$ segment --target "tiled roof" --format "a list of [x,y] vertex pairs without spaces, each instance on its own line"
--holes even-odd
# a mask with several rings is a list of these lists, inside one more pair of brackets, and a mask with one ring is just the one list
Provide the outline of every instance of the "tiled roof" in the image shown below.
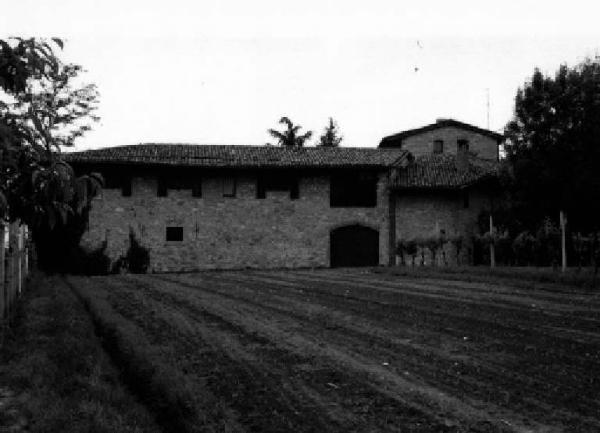
[[347,168],[355,167],[374,168],[389,167],[406,163],[407,152],[397,149],[357,148],[340,147],[336,148],[311,147],[301,148],[289,148],[274,146],[210,145],[174,144],[139,144],[134,145],[111,147],[64,154],[66,161],[73,163],[94,163],[154,165],[189,166],[223,168]]
[[503,135],[490,130],[477,127],[477,126],[451,119],[438,119],[436,122],[422,127],[403,131],[383,138],[380,143],[379,147],[399,147],[402,140],[408,137],[440,128],[447,127],[454,127],[470,131],[484,135],[496,140],[496,141],[500,142],[505,139]]
[[442,154],[440,155],[428,155],[417,157],[403,169],[398,171],[394,177],[392,183],[392,187],[396,189],[449,189],[465,187],[486,179],[494,177],[499,173],[499,162],[469,157],[468,164],[463,170],[457,167],[456,155]]

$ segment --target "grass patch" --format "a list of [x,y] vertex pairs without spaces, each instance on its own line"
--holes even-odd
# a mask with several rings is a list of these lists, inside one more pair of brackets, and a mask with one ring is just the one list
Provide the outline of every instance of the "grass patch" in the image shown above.
[[178,370],[176,363],[171,363],[159,347],[152,346],[141,329],[115,311],[106,298],[107,294],[104,290],[95,290],[93,284],[87,284],[85,279],[70,279],[68,283],[81,299],[93,318],[98,334],[102,337],[105,347],[122,371],[122,377],[128,386],[156,415],[157,421],[165,431],[175,433],[224,431],[202,415],[202,411],[197,409],[205,405],[210,396],[195,389],[183,373]]
[[374,273],[388,273],[401,276],[430,277],[436,277],[474,282],[505,282],[517,287],[532,288],[541,285],[569,286],[576,288],[592,289],[600,287],[600,274],[595,277],[593,268],[584,268],[580,270],[571,267],[564,273],[558,269],[539,267],[507,267],[501,266],[493,268],[481,266],[448,267],[408,266],[373,268]]
[[160,432],[150,412],[129,394],[119,379],[119,372],[110,361],[94,331],[94,326],[82,305],[59,277],[43,277],[38,275],[33,280],[21,301],[13,327],[7,332],[0,357],[0,381],[5,403],[9,408],[0,419],[0,430],[20,427],[32,432]]

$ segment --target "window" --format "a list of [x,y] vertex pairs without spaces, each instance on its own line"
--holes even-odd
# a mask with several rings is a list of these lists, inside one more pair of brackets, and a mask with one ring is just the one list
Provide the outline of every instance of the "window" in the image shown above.
[[463,139],[459,139],[457,142],[457,151],[460,152],[468,152],[469,150],[469,144],[468,140]]
[[160,197],[166,197],[167,195],[168,188],[167,187],[167,182],[165,178],[160,176],[157,180],[157,196]]
[[201,178],[197,178],[192,180],[192,197],[201,198],[202,196],[202,180]]
[[123,184],[122,177],[112,173],[109,173],[103,172],[102,175],[104,179],[104,189],[122,189]]
[[132,194],[132,182],[131,177],[123,177],[121,181],[121,190],[122,196],[126,197],[130,197]]
[[159,177],[157,180],[157,196],[162,197],[168,196],[168,190],[191,190],[192,197],[202,197],[202,181],[201,177],[197,176],[193,173],[183,172],[178,173],[172,172]]
[[331,176],[330,183],[330,207],[375,207],[377,203],[377,177],[374,173],[364,172],[347,172]]
[[442,140],[435,140],[433,144],[433,153],[436,154],[441,154],[443,153],[443,149],[444,141]]
[[183,227],[175,227],[171,226],[173,227],[167,227],[166,230],[166,241],[170,241],[179,242],[183,241]]
[[236,179],[232,177],[228,177],[223,179],[223,197],[228,197],[232,198],[236,196]]
[[299,186],[298,181],[296,178],[295,181],[291,183],[290,190],[290,199],[295,200],[299,199]]
[[468,190],[464,190],[463,193],[463,208],[467,209],[467,207],[468,209],[470,204],[469,199],[469,194]]
[[295,176],[291,176],[283,173],[271,173],[263,175],[258,175],[257,182],[256,197],[259,199],[265,199],[267,191],[289,191],[290,195],[290,199],[294,200],[299,198],[299,189],[298,180]]

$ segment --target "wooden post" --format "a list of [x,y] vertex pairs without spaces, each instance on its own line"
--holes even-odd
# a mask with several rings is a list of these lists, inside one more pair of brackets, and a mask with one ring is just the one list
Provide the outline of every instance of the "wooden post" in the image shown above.
[[7,257],[7,264],[6,275],[7,279],[6,286],[7,295],[6,306],[6,318],[10,319],[11,312],[13,300],[14,288],[14,238],[13,225],[9,223],[8,230],[8,245],[9,247]]
[[559,216],[560,216],[561,238],[561,249],[562,267],[560,271],[565,272],[567,268],[566,243],[566,227],[567,221],[565,213],[561,209]]
[[29,275],[29,231],[27,226],[24,226],[24,248],[23,252],[24,258],[24,276],[26,279]]
[[7,305],[7,295],[5,259],[5,240],[6,226],[0,222],[0,321],[6,317]]
[[495,268],[495,254],[494,235],[493,218],[491,212],[490,214],[489,221],[490,243],[490,264],[491,268]]
[[17,287],[17,297],[21,297],[20,296],[22,292],[23,284],[22,262],[23,240],[23,227],[19,225],[16,231],[16,267],[17,273],[16,271]]
[[396,228],[396,201],[395,192],[389,188],[388,191],[389,196],[388,203],[389,208],[388,211],[388,227],[389,249],[388,253],[389,259],[389,265],[392,266],[397,265],[397,251]]

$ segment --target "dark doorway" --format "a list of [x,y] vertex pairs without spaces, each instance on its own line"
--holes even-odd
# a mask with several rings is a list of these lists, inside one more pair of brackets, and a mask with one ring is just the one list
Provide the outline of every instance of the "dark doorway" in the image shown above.
[[330,236],[330,261],[331,267],[377,266],[379,263],[379,232],[374,229],[359,225],[351,225],[337,228],[331,231]]

